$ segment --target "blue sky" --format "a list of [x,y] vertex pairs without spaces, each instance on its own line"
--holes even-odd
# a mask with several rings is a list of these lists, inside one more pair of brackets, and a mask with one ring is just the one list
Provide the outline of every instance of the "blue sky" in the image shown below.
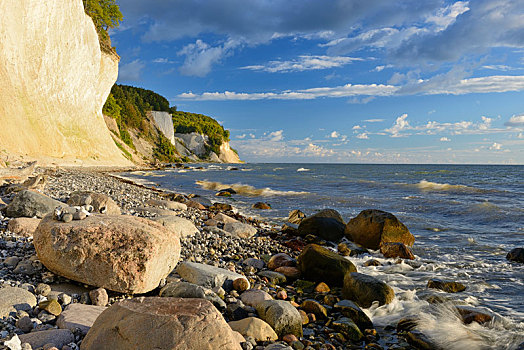
[[473,0],[469,1],[419,0],[251,0],[117,0],[125,19],[120,27],[110,33],[121,59],[118,82],[154,90],[168,98],[180,110],[211,115],[231,131],[231,143],[243,160],[254,162],[477,163],[524,164],[524,2],[512,0]]

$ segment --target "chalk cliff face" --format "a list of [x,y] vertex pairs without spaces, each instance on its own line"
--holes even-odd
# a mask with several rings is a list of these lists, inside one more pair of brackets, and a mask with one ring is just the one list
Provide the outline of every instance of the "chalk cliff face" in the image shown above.
[[232,150],[229,144],[229,142],[225,142],[220,146],[220,150],[219,159],[224,163],[241,163],[241,162],[237,153]]
[[2,0],[0,4],[1,19],[0,24],[0,151],[59,164],[126,165],[130,164],[122,155],[111,138],[102,115],[102,107],[118,74],[118,57],[101,52],[95,27],[90,18],[85,14],[81,0]]

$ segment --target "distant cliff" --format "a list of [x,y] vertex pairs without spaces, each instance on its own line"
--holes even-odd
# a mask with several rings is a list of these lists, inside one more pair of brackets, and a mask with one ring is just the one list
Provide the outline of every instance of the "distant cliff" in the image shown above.
[[82,0],[2,0],[0,4],[1,21],[0,28],[0,153],[64,164],[127,165],[131,164],[118,149],[111,137],[102,115],[102,107],[118,75],[118,56],[101,51],[97,32],[91,18],[85,14]]

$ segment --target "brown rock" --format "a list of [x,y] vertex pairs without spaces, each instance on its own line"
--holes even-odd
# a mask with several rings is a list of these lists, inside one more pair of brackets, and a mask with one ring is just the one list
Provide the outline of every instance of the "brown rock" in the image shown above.
[[244,278],[238,278],[233,281],[233,289],[235,289],[237,291],[242,292],[248,289],[249,287],[249,282]]
[[399,258],[412,260],[416,259],[411,250],[411,249],[402,243],[386,242],[381,244],[380,248],[380,252],[382,253],[384,257],[389,258]]
[[217,349],[230,350],[240,350],[241,348],[231,329],[218,311],[209,301],[201,299],[158,297],[140,297],[119,302],[113,305],[103,312],[97,319],[82,342],[82,350],[106,349],[109,344],[112,350],[144,349],[183,350],[213,350]]
[[301,221],[306,218],[306,215],[302,212],[299,210],[292,210],[289,214],[288,220],[287,221],[293,224],[300,224]]
[[79,329],[81,333],[85,335],[93,325],[95,321],[98,317],[106,308],[101,306],[87,305],[78,303],[72,303],[65,308],[58,318],[56,322],[57,326],[62,329],[68,329],[72,331]]
[[272,256],[269,261],[267,265],[269,269],[274,270],[280,267],[285,266],[296,266],[296,260],[284,253],[279,253],[277,254]]
[[394,293],[393,289],[383,282],[373,277],[359,273],[353,272],[345,275],[342,293],[345,298],[356,302],[360,307],[367,308],[371,306],[374,301],[378,301],[380,305],[389,304],[394,298]]
[[14,218],[9,221],[7,228],[11,232],[21,236],[28,237],[33,236],[41,220],[36,218],[29,218],[21,217],[19,218]]
[[40,261],[50,270],[64,277],[84,283],[124,293],[145,293],[157,287],[161,279],[165,278],[173,269],[177,263],[180,255],[180,242],[177,236],[168,232],[162,225],[146,219],[130,216],[93,214],[84,220],[64,223],[53,220],[51,216],[44,217],[34,236],[34,245]]
[[71,194],[67,204],[71,206],[76,206],[93,205],[93,213],[98,213],[110,215],[120,215],[121,213],[120,207],[108,196],[104,194],[88,191],[76,191]]
[[293,342],[298,341],[298,339],[295,335],[291,334],[287,334],[282,337],[282,340],[289,344],[291,344]]
[[305,325],[309,323],[309,319],[306,312],[303,310],[299,310],[299,312],[302,318],[302,324]]
[[299,225],[298,230],[298,234],[301,236],[305,236],[311,234],[326,240],[335,242],[341,239],[344,235],[345,224],[340,214],[336,210],[330,209],[324,209],[317,213],[302,220]]
[[464,291],[467,288],[462,283],[451,281],[444,281],[436,279],[432,279],[428,281],[427,287],[430,288],[439,289],[449,293],[453,293],[460,292]]
[[403,243],[408,246],[412,246],[415,240],[414,236],[410,233],[406,226],[402,223],[391,213],[373,209],[363,210],[357,217],[350,220],[345,227],[345,233],[346,237],[354,242],[363,246],[363,247],[376,250],[379,249],[381,243],[394,242]]
[[206,208],[205,206],[195,201],[191,200],[190,200],[185,203],[186,204],[188,208],[192,208],[201,210],[205,210]]
[[23,334],[19,336],[21,343],[29,343],[33,349],[41,348],[45,345],[50,343],[61,348],[65,345],[75,341],[73,333],[69,330],[65,329],[50,329],[48,330],[33,332],[27,334]]
[[245,337],[253,337],[257,341],[274,341],[278,339],[277,335],[270,325],[264,321],[258,318],[254,317],[249,317],[241,320],[229,322],[228,324],[233,330],[238,332]]
[[104,288],[96,288],[98,289],[91,290],[89,293],[90,298],[93,305],[100,306],[105,306],[107,305],[109,300],[107,292]]
[[275,272],[278,272],[282,274],[287,278],[292,280],[300,278],[301,274],[300,270],[298,268],[290,266],[282,266],[276,269],[275,268]]
[[325,282],[333,286],[338,286],[342,285],[345,274],[349,272],[356,272],[356,267],[348,260],[338,254],[316,244],[311,244],[306,246],[298,258],[298,264],[303,276],[307,279],[319,282]]
[[315,287],[315,292],[320,293],[328,293],[330,290],[329,286],[326,283],[322,282]]
[[343,243],[339,243],[337,247],[338,253],[344,256],[350,256],[351,253],[351,249],[348,248],[347,244]]
[[254,209],[267,210],[271,209],[271,206],[269,204],[262,202],[258,202],[253,205],[253,207]]
[[486,313],[481,312],[472,308],[464,306],[456,306],[456,308],[462,319],[465,324],[469,324],[473,322],[478,322],[476,323],[483,324],[489,322],[492,320],[492,316]]
[[306,299],[308,300],[303,301],[300,307],[302,309],[308,313],[314,313],[318,320],[319,319],[323,319],[327,318],[327,312],[326,308],[316,301],[311,299]]

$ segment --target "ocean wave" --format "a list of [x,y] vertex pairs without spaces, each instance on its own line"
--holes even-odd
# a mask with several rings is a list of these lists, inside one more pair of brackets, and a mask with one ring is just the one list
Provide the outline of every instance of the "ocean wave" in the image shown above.
[[219,191],[223,189],[231,188],[241,195],[250,196],[269,196],[286,195],[290,196],[297,195],[305,195],[310,193],[308,192],[284,191],[274,190],[270,188],[256,188],[252,186],[243,184],[224,184],[219,182],[215,182],[204,180],[202,181],[196,181],[195,183],[205,189]]
[[[469,192],[467,193],[478,192],[480,193],[485,192],[490,192],[487,190],[481,189],[464,185],[454,185],[446,183],[441,183],[433,182],[425,180],[421,180],[418,184],[412,184],[420,190],[425,191],[433,191],[435,192],[439,191],[460,192]],[[412,186],[411,184],[407,186]]]
[[305,172],[310,171],[310,169],[304,168],[300,168],[296,170],[298,171],[296,172]]

